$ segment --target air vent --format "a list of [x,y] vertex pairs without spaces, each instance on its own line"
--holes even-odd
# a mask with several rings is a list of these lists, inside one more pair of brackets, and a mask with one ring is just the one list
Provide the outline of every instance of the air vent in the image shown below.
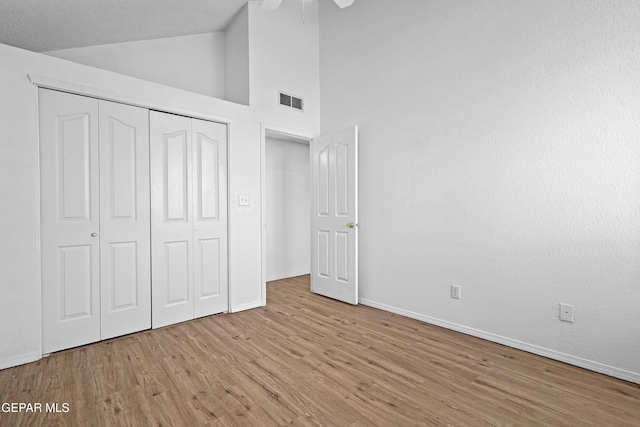
[[303,107],[304,103],[302,98],[289,94],[280,91],[279,96],[279,101],[280,105],[286,106],[303,112]]

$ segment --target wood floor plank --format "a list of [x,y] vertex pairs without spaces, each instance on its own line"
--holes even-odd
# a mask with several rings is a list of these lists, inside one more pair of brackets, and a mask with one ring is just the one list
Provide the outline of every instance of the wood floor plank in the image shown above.
[[217,315],[60,352],[36,362],[0,371],[0,402],[47,403],[69,403],[69,413],[26,412],[16,413],[0,412],[0,426],[81,426],[326,426],[479,426],[484,425],[567,426],[637,426],[640,419],[640,386],[366,306],[352,306],[310,293],[308,275],[268,283],[267,295],[268,306],[233,314]]

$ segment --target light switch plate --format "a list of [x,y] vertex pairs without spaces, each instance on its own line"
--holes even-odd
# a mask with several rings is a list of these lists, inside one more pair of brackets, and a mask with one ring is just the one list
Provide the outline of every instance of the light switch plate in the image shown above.
[[461,299],[461,286],[455,285],[451,285],[451,298],[456,299]]

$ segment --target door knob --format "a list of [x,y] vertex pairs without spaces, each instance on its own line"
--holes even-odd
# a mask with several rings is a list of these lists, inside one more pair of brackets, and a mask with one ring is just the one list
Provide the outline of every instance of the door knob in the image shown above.
[[97,235],[96,231],[95,233],[94,231],[92,234],[91,232],[91,237],[96,237]]
[[354,222],[349,222],[347,225],[348,228],[354,228],[355,225]]

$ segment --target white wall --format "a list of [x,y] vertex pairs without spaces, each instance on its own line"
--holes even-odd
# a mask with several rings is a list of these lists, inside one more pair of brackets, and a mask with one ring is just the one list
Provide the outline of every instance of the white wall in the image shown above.
[[272,138],[266,138],[266,193],[265,197],[266,225],[266,280],[271,281],[310,273],[310,174],[309,145]]
[[214,32],[204,34],[94,46],[45,52],[48,55],[150,81],[222,99],[226,99],[225,90],[225,32]]
[[[320,5],[320,58],[322,133],[327,133],[355,123],[360,126],[360,297],[369,304],[631,380],[640,383],[640,189],[640,4],[624,0],[590,1],[420,1],[367,0],[340,11],[329,1]],[[560,302],[575,306],[575,324],[559,321]],[[462,285],[462,300],[449,298],[451,284]]]
[[[248,2],[249,30],[251,106],[261,112],[263,122],[272,123],[287,123],[290,128],[302,128],[313,129],[311,136],[317,136],[319,129],[319,77],[318,28],[318,0],[307,0],[305,10],[305,22],[302,21],[302,1],[283,1],[277,11],[271,12],[262,10],[259,2]],[[281,90],[304,98],[304,112],[279,105],[278,91]]]
[[39,358],[41,350],[40,335],[41,324],[39,262],[39,214],[37,193],[39,186],[37,100],[37,89],[29,83],[26,74],[28,67],[23,62],[22,52],[17,49],[0,45],[0,91],[4,94],[0,98],[0,335],[0,369]]
[[226,99],[233,102],[249,105],[250,97],[250,89],[249,36],[248,5],[245,5],[234,17],[225,30],[225,89]]

